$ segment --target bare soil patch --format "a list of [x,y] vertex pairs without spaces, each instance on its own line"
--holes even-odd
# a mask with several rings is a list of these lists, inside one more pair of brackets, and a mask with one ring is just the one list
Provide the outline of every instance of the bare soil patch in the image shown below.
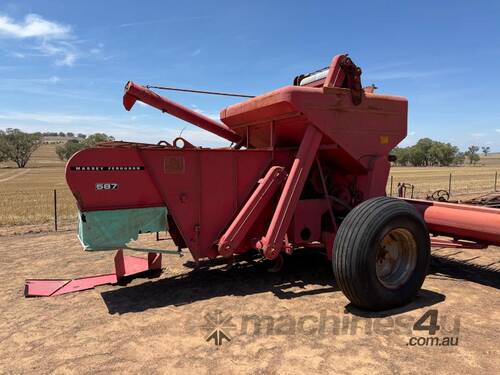
[[[104,286],[93,290],[50,298],[23,298],[23,285],[26,278],[61,278],[107,273],[112,269],[112,253],[83,253],[73,232],[0,236],[2,270],[0,274],[0,300],[3,318],[0,322],[0,373],[128,373],[167,374],[314,373],[399,373],[444,373],[495,374],[500,366],[498,341],[500,317],[499,271],[500,249],[474,250],[443,249],[435,251],[430,273],[417,299],[407,307],[382,313],[368,313],[352,308],[335,284],[330,266],[319,253],[298,253],[287,260],[282,272],[268,273],[268,264],[257,259],[242,259],[230,270],[224,270],[224,265],[216,261],[210,269],[204,264],[196,271],[188,253],[184,257],[164,256],[164,271],[159,278],[139,278],[132,280],[125,286]],[[407,346],[411,336],[429,337],[428,333],[412,331],[413,323],[430,309],[437,309],[440,327],[435,336],[453,335],[453,319],[460,319],[457,346]],[[286,316],[296,323],[295,330],[278,330],[244,333],[241,319],[251,314],[270,317],[276,322]],[[206,316],[217,311],[230,318],[236,327],[227,330],[232,339],[218,347],[204,340],[209,333]],[[337,319],[349,329],[334,333],[333,324],[328,322],[322,334],[313,320],[306,321],[305,330],[298,329],[299,319],[306,316],[320,319],[325,313],[333,323]],[[154,242],[154,235],[143,235],[141,243],[150,246],[172,247],[168,241]],[[353,334],[354,320],[358,327]]]

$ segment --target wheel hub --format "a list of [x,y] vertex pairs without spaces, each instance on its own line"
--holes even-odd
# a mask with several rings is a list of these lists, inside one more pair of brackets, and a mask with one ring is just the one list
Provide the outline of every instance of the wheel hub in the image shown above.
[[408,230],[404,228],[398,228],[392,230],[385,235],[379,243],[376,259],[376,274],[379,281],[388,289],[397,289],[409,279],[413,272],[416,266],[417,256],[417,245],[413,234]]

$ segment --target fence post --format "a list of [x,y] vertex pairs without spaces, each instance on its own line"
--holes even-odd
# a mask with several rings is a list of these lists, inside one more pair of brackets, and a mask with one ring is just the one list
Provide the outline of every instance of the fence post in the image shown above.
[[494,192],[498,191],[497,190],[497,183],[498,175],[498,171],[495,172],[494,187]]
[[58,230],[57,215],[57,192],[55,188],[53,192],[54,208],[54,228],[56,232]]
[[451,191],[452,177],[452,173],[449,174],[448,188],[448,192],[451,197]]
[[390,195],[392,198],[393,194],[393,177],[391,174],[390,179]]

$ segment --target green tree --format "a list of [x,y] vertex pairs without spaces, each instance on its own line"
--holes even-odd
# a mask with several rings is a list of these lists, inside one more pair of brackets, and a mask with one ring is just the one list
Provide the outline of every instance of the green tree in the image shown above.
[[6,152],[7,148],[5,144],[4,145],[5,140],[4,142],[5,131],[1,130],[0,131],[0,162],[3,162],[8,160],[7,154]]
[[84,142],[85,143],[87,147],[92,147],[98,144],[99,143],[105,142],[114,141],[114,137],[106,135],[105,133],[97,133],[90,135],[88,135]]
[[455,165],[460,165],[464,164],[465,160],[465,153],[461,152],[459,152],[454,156],[452,164]]
[[68,160],[73,154],[82,149],[85,148],[85,144],[77,139],[70,139],[63,145],[58,145],[56,148],[56,153],[61,160]]
[[56,152],[58,156],[61,160],[67,160],[75,153],[85,148],[93,147],[100,143],[104,142],[113,141],[114,137],[107,135],[103,133],[97,133],[90,135],[83,140],[81,139],[71,139],[65,142],[64,145],[60,145],[56,147]]
[[427,166],[432,165],[432,160],[431,156],[430,151],[433,145],[434,141],[429,138],[422,138],[412,147],[410,159],[413,165],[423,166]]
[[465,155],[468,159],[469,160],[469,164],[475,164],[480,161],[480,157],[478,153],[479,149],[479,147],[475,145],[471,145],[465,153]]
[[429,150],[429,157],[430,165],[448,166],[452,164],[456,155],[459,151],[458,147],[454,146],[449,143],[445,143],[434,141]]
[[396,164],[403,166],[409,165],[416,166],[445,166],[462,164],[464,160],[464,154],[459,152],[459,148],[450,144],[432,140],[428,138],[422,138],[415,145],[403,148],[399,147],[396,148],[391,152],[397,157]]
[[0,159],[14,161],[19,168],[24,168],[34,152],[42,143],[42,137],[41,133],[25,133],[18,129],[9,128],[5,131],[0,131]]
[[482,149],[483,154],[485,157],[489,154],[490,150],[490,147],[488,146],[483,146]]
[[410,148],[408,147],[396,147],[392,152],[392,154],[396,156],[396,160],[395,164],[401,166],[406,166],[410,164]]
[[408,150],[409,154],[408,156],[409,162],[412,166],[426,166],[427,164],[425,153],[419,146],[415,145],[408,148],[410,149]]

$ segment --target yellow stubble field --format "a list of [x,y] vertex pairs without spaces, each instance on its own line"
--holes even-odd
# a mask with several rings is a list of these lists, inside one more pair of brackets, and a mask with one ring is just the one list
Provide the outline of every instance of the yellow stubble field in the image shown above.
[[[32,225],[49,224],[54,221],[54,190],[57,190],[57,211],[59,223],[74,222],[76,217],[76,207],[74,199],[65,182],[64,173],[65,163],[59,160],[55,152],[56,144],[50,143],[41,146],[34,154],[26,169],[18,169],[11,163],[0,164],[0,227],[23,225]],[[393,183],[393,195],[397,194],[397,183],[404,182],[415,185],[415,196],[424,198],[427,194],[438,189],[448,189],[449,175],[452,174],[452,197],[458,199],[467,195],[478,195],[493,191],[495,173],[500,174],[500,154],[494,154],[482,159],[480,165],[474,166],[448,167],[426,167],[422,168],[406,167],[393,167],[390,173]],[[390,178],[387,187],[388,194],[390,194]],[[497,189],[500,190],[500,181],[497,181]]]

